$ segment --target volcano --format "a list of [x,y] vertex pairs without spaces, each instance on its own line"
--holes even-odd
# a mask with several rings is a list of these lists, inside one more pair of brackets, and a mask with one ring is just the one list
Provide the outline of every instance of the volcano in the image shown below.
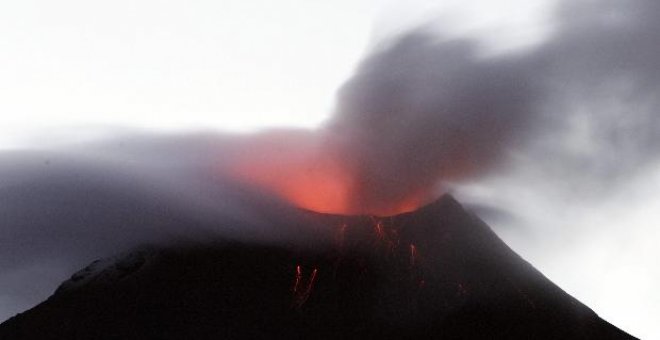
[[412,212],[389,217],[331,215],[304,211],[299,219],[289,219],[283,230],[297,230],[295,241],[274,243],[250,242],[227,239],[173,246],[146,246],[127,254],[94,262],[63,283],[50,298],[35,307],[0,324],[0,339],[290,339],[402,338],[467,339],[635,339],[599,317],[593,311],[563,291],[510,249],[485,223],[465,209],[448,194],[435,202]]

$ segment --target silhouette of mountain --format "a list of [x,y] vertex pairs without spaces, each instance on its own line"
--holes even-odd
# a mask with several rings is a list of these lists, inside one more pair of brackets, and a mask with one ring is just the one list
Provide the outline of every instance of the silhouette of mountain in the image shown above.
[[635,339],[598,317],[593,311],[563,291],[506,246],[486,224],[463,208],[451,196],[445,195],[436,202],[412,212],[390,217],[342,216],[305,212],[304,217],[286,223],[300,223],[299,231],[317,236],[300,238],[295,242],[263,243],[228,240],[164,247],[145,247],[115,258],[96,261],[64,282],[50,298],[37,306],[0,324],[0,339],[270,339],[423,338],[446,339]]

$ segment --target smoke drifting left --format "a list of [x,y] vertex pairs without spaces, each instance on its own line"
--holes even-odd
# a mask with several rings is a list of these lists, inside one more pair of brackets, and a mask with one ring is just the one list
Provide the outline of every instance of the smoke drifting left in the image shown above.
[[[658,124],[655,111],[638,108],[651,96],[657,82],[657,40],[645,33],[652,21],[645,13],[652,13],[656,5],[649,0],[638,0],[625,6],[627,22],[606,20],[611,10],[619,9],[615,3],[597,9],[585,4],[580,12],[585,14],[583,28],[569,14],[576,10],[570,3],[559,6],[556,34],[534,49],[495,55],[484,55],[477,40],[444,37],[421,28],[383,42],[363,60],[352,77],[340,88],[332,117],[316,131],[280,130],[251,135],[178,138],[139,138],[122,142],[126,147],[117,153],[119,160],[138,155],[130,164],[149,167],[159,175],[169,171],[163,164],[177,168],[200,168],[225,181],[236,181],[280,197],[299,207],[327,213],[389,215],[412,210],[442,194],[442,190],[452,183],[471,180],[490,172],[506,159],[512,150],[529,155],[550,155],[534,162],[575,163],[558,142],[564,130],[576,130],[572,125],[578,115],[585,115],[586,128],[603,135],[604,154],[618,149],[630,161],[624,170],[635,169],[648,152],[656,152]],[[573,107],[589,107],[602,101],[602,97],[613,98],[613,107],[633,101],[609,90],[609,84],[619,84],[623,78],[633,91],[636,105],[634,112],[609,112],[610,106],[580,111]],[[617,156],[611,164],[601,165],[609,157],[594,151],[591,162],[608,174],[621,165]],[[642,131],[618,137],[624,114],[626,126]],[[621,54],[628,49],[640,51],[633,59]],[[651,149],[638,157],[633,151]]]

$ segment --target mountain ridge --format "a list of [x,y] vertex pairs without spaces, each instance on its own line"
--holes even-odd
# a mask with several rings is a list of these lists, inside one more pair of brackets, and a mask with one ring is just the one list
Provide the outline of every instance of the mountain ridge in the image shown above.
[[81,271],[60,286],[55,294],[39,305],[0,324],[0,339],[50,339],[73,338],[89,339],[272,338],[371,338],[510,339],[635,339],[600,318],[591,310],[559,288],[514,252],[478,217],[468,212],[451,196],[445,195],[438,200],[415,211],[388,217],[330,215],[308,212],[299,229],[311,222],[320,224],[319,241],[309,237],[301,244],[256,244],[224,239],[208,244],[194,244],[172,248],[143,248],[136,260],[119,267],[119,274],[95,281],[107,269]]

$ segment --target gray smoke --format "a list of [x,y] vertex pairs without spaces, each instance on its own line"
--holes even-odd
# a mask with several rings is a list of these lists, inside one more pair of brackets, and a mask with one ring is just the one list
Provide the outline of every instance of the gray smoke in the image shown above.
[[660,2],[650,0],[616,1],[560,1],[555,14],[553,32],[535,47],[493,54],[484,52],[479,37],[445,37],[432,34],[426,27],[401,36],[372,53],[340,91],[336,116],[327,124],[331,139],[354,170],[355,199],[376,211],[425,189],[427,195],[438,195],[440,190],[453,190],[462,202],[472,204],[512,247],[570,293],[594,308],[601,316],[641,338],[659,337],[655,320],[660,316],[660,296],[655,288],[660,284],[660,272],[657,268],[660,210],[660,81]]
[[295,242],[301,244],[313,243],[321,234],[298,210],[267,192],[232,182],[222,170],[242,148],[248,137],[207,134],[175,136],[141,134],[118,137],[95,143],[48,150],[0,152],[0,298],[0,320],[4,320],[35,305],[51,295],[60,282],[95,259],[114,255],[144,244],[172,244],[210,242],[225,239],[265,243]]
[[475,42],[463,40],[439,40],[425,32],[414,32],[404,36],[390,47],[376,53],[363,62],[355,75],[340,89],[337,113],[328,127],[336,138],[355,179],[352,197],[356,204],[365,204],[367,211],[385,209],[411,197],[427,200],[432,196],[431,189],[440,181],[452,181],[468,179],[485,173],[502,158],[504,150],[519,139],[527,124],[537,91],[518,57],[492,58],[480,59]]
[[573,175],[579,172],[589,175],[582,181],[594,188],[630,173],[657,156],[660,139],[660,117],[657,113],[658,102],[655,95],[660,84],[660,50],[657,14],[659,5],[652,1],[641,0],[622,3],[615,1],[562,3],[558,9],[554,34],[535,49],[492,55],[481,53],[479,39],[438,37],[425,28],[406,34],[376,51],[361,64],[356,73],[340,90],[336,114],[328,125],[332,142],[340,149],[354,176],[354,198],[357,204],[366,204],[366,210],[378,210],[414,196],[428,197],[438,194],[427,190],[439,184],[473,180],[511,162],[510,156],[534,158],[534,162]]

